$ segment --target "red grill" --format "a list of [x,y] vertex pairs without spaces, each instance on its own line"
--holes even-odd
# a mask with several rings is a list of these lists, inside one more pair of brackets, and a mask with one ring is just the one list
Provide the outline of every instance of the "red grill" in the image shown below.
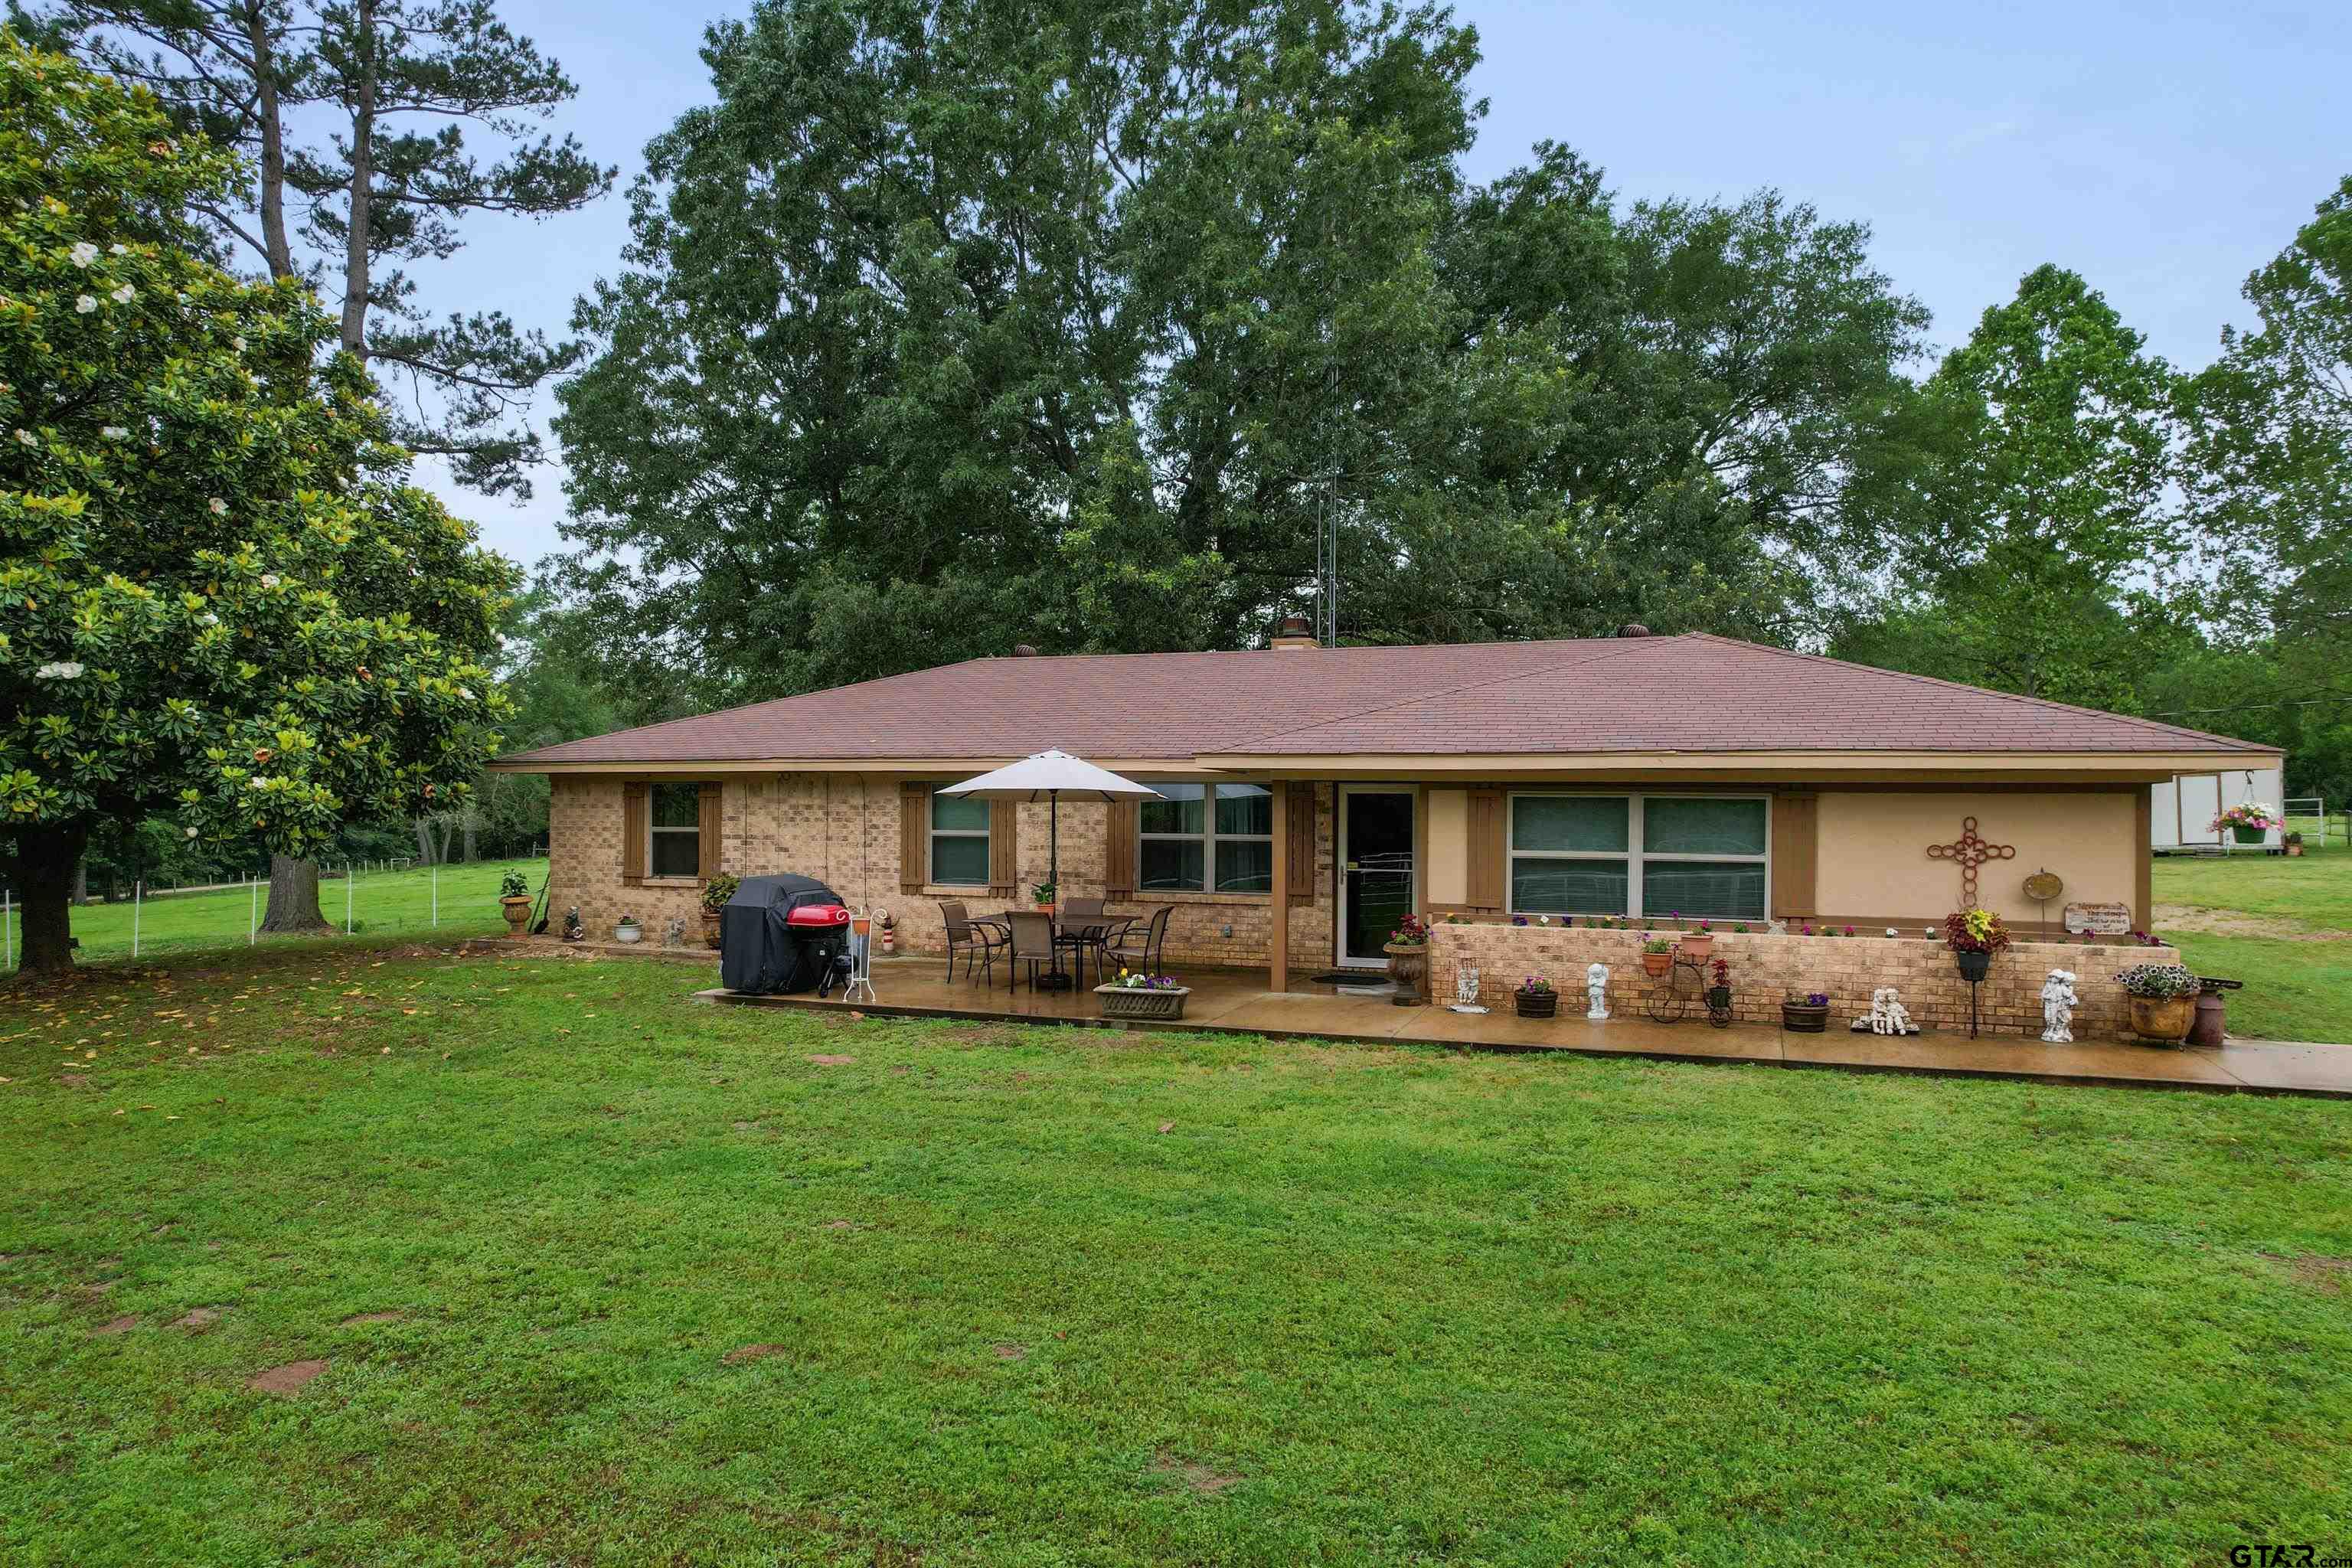
[[788,926],[800,929],[825,929],[847,926],[851,918],[850,911],[844,906],[834,903],[803,904],[791,910],[785,918]]

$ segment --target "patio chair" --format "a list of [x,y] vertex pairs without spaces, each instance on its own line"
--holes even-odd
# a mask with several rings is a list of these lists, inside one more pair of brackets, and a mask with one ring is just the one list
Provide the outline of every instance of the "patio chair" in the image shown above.
[[1052,918],[1040,911],[1012,911],[1005,917],[1010,934],[1005,952],[1012,967],[1007,989],[1017,988],[1020,964],[1029,964],[1032,991],[1035,991],[1038,965],[1054,966],[1057,953]]
[[1168,924],[1172,912],[1172,906],[1161,906],[1142,921],[1139,931],[1132,921],[1099,950],[1099,963],[1107,969],[1111,963],[1149,974],[1161,973]]
[[980,963],[988,984],[992,987],[992,962],[997,953],[1006,946],[1008,939],[994,922],[971,921],[962,901],[941,902],[940,906],[948,940],[947,979],[954,979],[956,955],[960,948],[964,955],[966,979],[970,978],[975,959]]
[[1071,952],[1077,984],[1083,985],[1085,956],[1089,951],[1097,953],[1099,972],[1099,952],[1107,935],[1104,899],[1071,897],[1061,903],[1055,944]]

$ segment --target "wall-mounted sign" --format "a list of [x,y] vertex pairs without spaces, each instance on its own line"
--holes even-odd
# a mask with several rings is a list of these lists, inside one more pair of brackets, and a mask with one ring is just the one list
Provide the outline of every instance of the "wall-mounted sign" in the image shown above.
[[2063,916],[2063,928],[2067,932],[2114,935],[2127,934],[2135,928],[2130,906],[2118,902],[2098,902],[2095,903],[2070,903],[2064,906]]

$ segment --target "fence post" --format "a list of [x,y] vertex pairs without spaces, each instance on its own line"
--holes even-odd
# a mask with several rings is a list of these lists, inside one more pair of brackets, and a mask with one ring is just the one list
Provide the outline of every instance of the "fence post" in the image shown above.
[[257,939],[257,877],[248,872],[249,906],[248,923],[248,945],[254,945]]
[[432,896],[431,908],[431,925],[437,930],[437,862],[431,869]]
[[0,969],[13,968],[13,889],[0,889]]
[[131,956],[136,960],[140,952],[140,928],[141,910],[143,889],[143,879],[134,879],[134,901]]
[[353,898],[355,891],[356,869],[351,862],[347,861],[346,873],[346,935],[352,934],[354,929],[352,914]]

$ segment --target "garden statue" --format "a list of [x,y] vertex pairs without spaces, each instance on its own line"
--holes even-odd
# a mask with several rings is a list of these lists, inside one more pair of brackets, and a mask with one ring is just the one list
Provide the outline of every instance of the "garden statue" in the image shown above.
[[2045,1026],[2042,1038],[2048,1043],[2072,1043],[2074,1039],[2071,1028],[2072,1015],[2078,999],[2074,987],[2078,977],[2074,973],[2061,968],[2050,971],[2040,994],[2043,1005]]
[[584,931],[579,909],[577,905],[567,908],[562,940],[575,942],[584,940]]
[[1483,1014],[1489,1010],[1478,1003],[1480,984],[1480,972],[1477,966],[1467,958],[1457,959],[1456,971],[1456,1000],[1450,1009],[1458,1013]]
[[1900,1003],[1896,987],[1874,989],[1870,1010],[1866,1017],[1855,1020],[1854,1029],[1882,1036],[1903,1036],[1916,1032],[1906,1008]]
[[667,923],[663,946],[674,948],[685,946],[686,921],[681,918],[672,917]]
[[1607,992],[1610,972],[1606,965],[1597,962],[1591,964],[1587,969],[1586,985],[1590,1005],[1586,1016],[1588,1021],[1596,1022],[1606,1021],[1610,1016],[1607,1005]]

